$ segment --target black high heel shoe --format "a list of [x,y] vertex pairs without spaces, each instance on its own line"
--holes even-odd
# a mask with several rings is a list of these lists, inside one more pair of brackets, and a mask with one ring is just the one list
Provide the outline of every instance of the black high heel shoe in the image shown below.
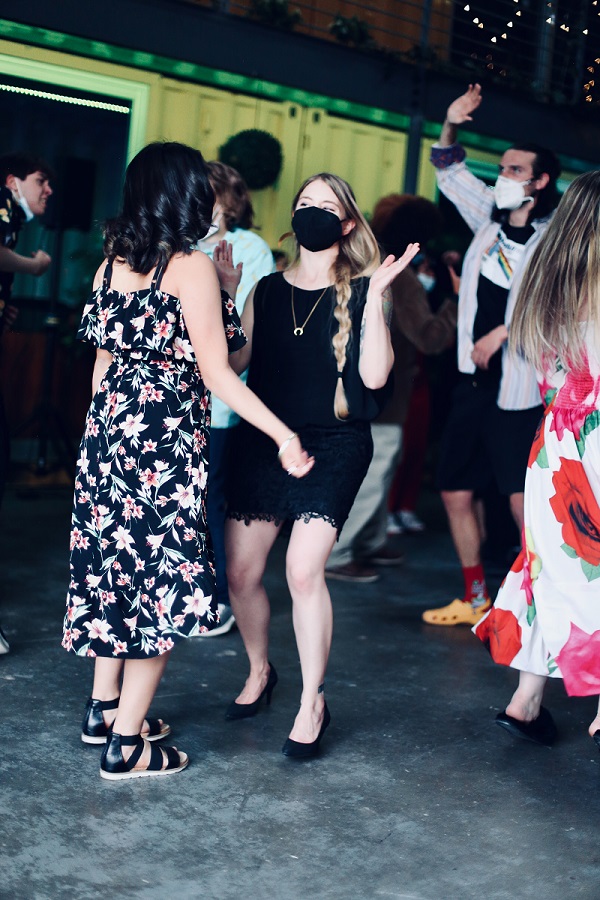
[[282,749],[282,753],[289,758],[302,759],[307,759],[316,756],[319,750],[319,745],[325,731],[329,725],[331,720],[330,714],[326,702],[324,708],[324,717],[317,737],[312,743],[304,743],[295,741],[287,737]]
[[226,720],[236,720],[254,716],[258,711],[260,703],[263,697],[266,697],[266,704],[270,706],[272,692],[278,681],[278,675],[273,665],[269,663],[270,668],[268,678],[265,687],[257,699],[253,702],[249,704],[240,704],[233,700],[225,713]]

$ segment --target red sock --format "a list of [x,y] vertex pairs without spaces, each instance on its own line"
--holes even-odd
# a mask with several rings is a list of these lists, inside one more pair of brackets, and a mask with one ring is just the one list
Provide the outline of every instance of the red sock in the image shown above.
[[483,566],[480,564],[475,566],[462,568],[465,585],[465,593],[463,598],[463,602],[471,603],[474,606],[482,605],[488,598],[488,593]]

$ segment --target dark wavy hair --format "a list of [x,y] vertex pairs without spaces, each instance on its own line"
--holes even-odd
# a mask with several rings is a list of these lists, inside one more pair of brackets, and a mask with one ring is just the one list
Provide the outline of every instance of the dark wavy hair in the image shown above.
[[158,265],[166,266],[175,253],[190,253],[194,244],[205,236],[211,223],[214,200],[214,194],[208,175],[207,165],[199,151],[181,143],[171,142],[156,142],[146,146],[136,155],[127,168],[123,193],[122,209],[118,216],[106,223],[104,231],[104,253],[107,259],[122,258],[134,272],[146,274]]
[[[535,158],[532,165],[534,179],[538,179],[544,172],[549,175],[548,185],[538,193],[536,202],[530,212],[529,218],[530,222],[537,219],[544,219],[555,210],[561,199],[561,194],[557,187],[557,181],[561,173],[561,162],[554,152],[536,143],[524,142],[512,145],[509,149],[535,154]],[[505,224],[509,217],[511,211],[494,209],[491,216],[493,220]]]
[[443,224],[443,217],[437,206],[428,199],[418,196],[406,194],[391,194],[380,199],[376,204],[371,221],[371,227],[385,253],[392,253],[396,256],[403,254],[409,242],[418,242],[422,249],[441,232]]
[[227,231],[233,231],[237,228],[246,229],[252,228],[254,213],[249,191],[245,181],[237,170],[230,166],[219,161],[211,161],[207,163],[210,181],[216,196],[216,200],[222,207]]
[[42,157],[24,152],[15,152],[6,154],[0,157],[0,185],[4,185],[7,178],[11,175],[15,176],[21,180],[25,180],[29,175],[39,171],[49,180],[54,178],[55,174],[52,168]]

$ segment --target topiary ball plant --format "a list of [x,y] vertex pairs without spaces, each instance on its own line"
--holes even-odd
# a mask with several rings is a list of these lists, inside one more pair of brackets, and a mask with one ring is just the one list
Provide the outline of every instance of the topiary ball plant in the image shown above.
[[281,170],[283,159],[281,144],[274,136],[267,132],[255,129],[248,129],[240,132],[230,137],[219,149],[219,160],[224,163],[233,167],[241,174],[250,189],[256,190],[271,186],[276,180]]

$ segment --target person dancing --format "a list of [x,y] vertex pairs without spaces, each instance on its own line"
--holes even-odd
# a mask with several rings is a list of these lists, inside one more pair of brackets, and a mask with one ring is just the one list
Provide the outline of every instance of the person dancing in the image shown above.
[[[173,774],[187,767],[188,756],[172,747],[162,751],[150,743],[166,737],[172,729],[161,720],[145,718],[174,644],[211,627],[218,620],[212,551],[207,536],[205,505],[209,442],[210,392],[214,390],[229,406],[270,437],[284,467],[301,478],[313,465],[297,438],[287,439],[290,429],[264,406],[228,366],[227,337],[233,351],[246,341],[232,301],[221,293],[213,262],[191,246],[208,232],[215,197],[200,152],[178,143],[154,143],[144,148],[127,167],[121,214],[106,225],[104,245],[105,260],[95,275],[93,295],[84,310],[78,337],[93,343],[97,349],[92,385],[93,394],[77,465],[71,535],[71,575],[62,645],[69,651],[95,659],[93,691],[84,715],[82,741],[104,745],[99,774],[110,780]],[[229,272],[233,287],[236,277],[229,258]]]
[[243,689],[227,710],[226,718],[239,719],[257,714],[263,696],[268,703],[278,678],[268,657],[269,601],[262,581],[269,552],[285,520],[293,521],[286,557],[286,576],[293,603],[293,621],[302,672],[303,687],[300,708],[282,753],[292,758],[314,757],[330,720],[323,687],[332,634],[332,609],[324,573],[326,562],[368,468],[373,450],[369,422],[378,412],[375,392],[385,386],[393,363],[386,289],[416,254],[419,245],[411,244],[399,260],[389,255],[381,265],[378,244],[359,209],[349,184],[333,174],[323,173],[308,178],[294,198],[292,225],[298,246],[290,268],[262,279],[248,298],[242,318],[249,344],[232,356],[232,366],[239,372],[249,364],[248,384],[264,402],[293,426],[307,450],[317,461],[301,487],[282,473],[275,451],[256,429],[242,422],[235,437],[228,482],[228,521],[226,527],[227,574],[234,613],[249,657],[250,672]]
[[[495,662],[520,670],[518,689],[496,721],[513,735],[544,745],[552,744],[558,733],[550,712],[541,705],[547,677],[562,678],[568,696],[600,696],[600,592],[598,587],[600,574],[600,170],[578,176],[567,190],[525,273],[512,322],[510,340],[541,373],[541,389],[548,406],[531,450],[525,485],[525,518],[523,548],[506,579],[491,610],[473,630],[487,646]],[[600,748],[600,708],[588,731]]]
[[[210,182],[215,195],[212,223],[213,230],[196,246],[212,259],[224,240],[229,245],[237,269],[241,269],[241,277],[233,298],[237,312],[241,315],[249,292],[260,278],[273,272],[275,268],[272,252],[264,240],[252,230],[254,214],[250,194],[245,181],[235,169],[218,161],[209,161],[207,165]],[[224,532],[226,507],[225,490],[227,447],[232,428],[239,422],[239,417],[217,398],[213,398],[211,415],[210,454],[209,462],[210,472],[207,499],[207,520],[215,555],[216,585],[219,619],[218,627],[202,633],[201,637],[215,637],[229,632],[235,623],[229,599],[226,572]]]

